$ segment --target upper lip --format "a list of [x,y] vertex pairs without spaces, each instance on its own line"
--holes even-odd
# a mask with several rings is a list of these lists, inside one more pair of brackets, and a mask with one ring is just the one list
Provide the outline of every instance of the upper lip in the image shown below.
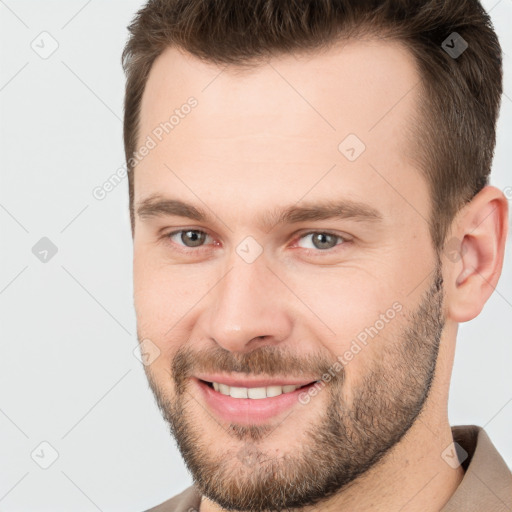
[[208,382],[214,382],[227,385],[231,387],[247,387],[245,388],[258,387],[281,386],[290,385],[303,386],[319,380],[314,377],[304,379],[290,378],[263,378],[237,377],[220,374],[199,374],[194,376],[200,380]]

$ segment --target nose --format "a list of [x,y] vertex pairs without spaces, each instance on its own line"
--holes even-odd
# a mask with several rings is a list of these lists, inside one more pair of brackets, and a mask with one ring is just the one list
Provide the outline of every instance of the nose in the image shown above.
[[233,352],[249,352],[262,345],[276,345],[289,338],[293,326],[290,313],[287,304],[290,299],[286,294],[286,289],[282,283],[266,265],[265,260],[261,257],[254,262],[248,263],[237,257],[218,285],[210,293],[210,305],[206,325],[206,335],[222,347]]

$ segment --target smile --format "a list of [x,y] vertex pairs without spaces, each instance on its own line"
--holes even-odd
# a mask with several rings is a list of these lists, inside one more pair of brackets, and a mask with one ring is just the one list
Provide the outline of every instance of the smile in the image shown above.
[[206,408],[214,416],[226,422],[244,424],[260,424],[265,423],[292,408],[297,406],[304,407],[299,400],[300,395],[316,384],[318,380],[287,382],[283,380],[279,381],[259,380],[251,382],[221,376],[208,380],[196,377],[191,379],[193,385]]

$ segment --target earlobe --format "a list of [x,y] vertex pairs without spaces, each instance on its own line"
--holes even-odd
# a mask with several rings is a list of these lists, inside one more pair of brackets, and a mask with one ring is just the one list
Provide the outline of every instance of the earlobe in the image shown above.
[[464,322],[475,318],[480,312],[497,285],[502,269],[508,226],[508,203],[502,192],[494,186],[487,186],[474,197],[472,201],[465,206],[455,228],[456,234],[451,239],[462,240],[457,250],[458,260],[451,257],[448,263],[451,268],[448,273],[449,277],[447,284],[448,314],[451,319],[457,322]]

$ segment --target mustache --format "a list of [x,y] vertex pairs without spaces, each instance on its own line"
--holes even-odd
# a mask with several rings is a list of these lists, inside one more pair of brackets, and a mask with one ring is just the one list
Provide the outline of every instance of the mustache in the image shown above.
[[176,351],[171,364],[172,375],[177,385],[181,384],[196,373],[240,373],[254,375],[277,376],[294,376],[298,377],[315,376],[319,378],[330,369],[336,360],[334,355],[331,359],[320,353],[315,353],[298,356],[285,347],[269,346],[263,346],[246,353],[234,353],[217,345],[200,350],[193,350],[188,346],[182,346]]

